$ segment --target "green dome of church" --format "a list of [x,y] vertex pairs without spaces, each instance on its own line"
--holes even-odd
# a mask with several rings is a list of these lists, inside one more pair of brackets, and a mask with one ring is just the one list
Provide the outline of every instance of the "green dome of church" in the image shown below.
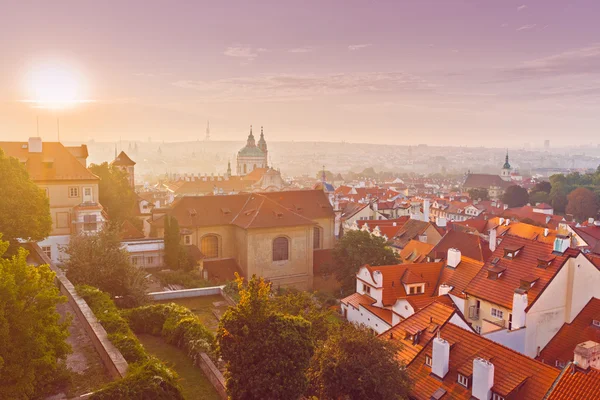
[[240,150],[238,154],[239,156],[254,157],[264,157],[265,155],[263,151],[259,148],[255,146],[246,146]]

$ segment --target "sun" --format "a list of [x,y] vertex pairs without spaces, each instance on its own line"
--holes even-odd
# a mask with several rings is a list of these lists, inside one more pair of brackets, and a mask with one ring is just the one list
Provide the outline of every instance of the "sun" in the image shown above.
[[28,99],[26,101],[34,104],[38,107],[47,108],[65,108],[73,106],[83,101],[83,79],[79,71],[75,68],[67,64],[59,62],[45,62],[32,67],[27,74],[25,80]]

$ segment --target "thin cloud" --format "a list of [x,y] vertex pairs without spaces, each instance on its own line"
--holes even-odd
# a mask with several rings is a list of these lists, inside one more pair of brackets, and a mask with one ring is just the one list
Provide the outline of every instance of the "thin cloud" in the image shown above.
[[521,11],[527,8],[527,5],[525,4],[518,6],[517,9],[519,11]]
[[372,44],[354,44],[348,46],[348,50],[353,51],[361,50],[362,49],[372,46]]
[[231,46],[226,49],[223,54],[229,57],[240,58],[245,59],[248,61],[252,61],[258,57],[259,53],[268,51],[264,48],[254,48],[246,46],[237,46]]
[[519,31],[528,31],[533,29],[538,25],[536,24],[525,24],[527,25],[523,25],[516,29],[517,33]]
[[311,46],[302,46],[304,47],[293,48],[288,50],[289,53],[309,53],[314,51],[315,49],[315,47]]

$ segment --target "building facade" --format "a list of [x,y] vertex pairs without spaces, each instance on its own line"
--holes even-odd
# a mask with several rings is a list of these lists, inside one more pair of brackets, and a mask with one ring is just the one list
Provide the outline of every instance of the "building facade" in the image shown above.
[[261,135],[257,145],[252,131],[252,127],[250,127],[250,133],[248,137],[246,146],[239,151],[237,157],[237,175],[242,176],[246,175],[258,168],[268,168],[268,153],[267,144],[264,138],[263,128],[261,126]]

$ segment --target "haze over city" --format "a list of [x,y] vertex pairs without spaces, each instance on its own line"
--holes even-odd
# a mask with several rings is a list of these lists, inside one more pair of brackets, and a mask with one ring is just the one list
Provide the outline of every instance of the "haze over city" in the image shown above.
[[206,123],[210,119],[212,140],[243,140],[251,124],[264,126],[271,141],[317,141],[415,145],[422,143],[431,145],[517,147],[527,143],[541,147],[545,139],[557,145],[573,145],[574,135],[580,144],[597,144],[600,121],[597,104],[600,93],[600,4],[596,1],[363,1],[224,1],[166,2],[150,1],[56,2],[45,8],[45,2],[1,2],[0,46],[2,50],[0,75],[0,140],[23,140],[38,133],[46,140],[57,140],[57,117],[62,141],[109,141],[126,140],[186,141],[204,138]]

